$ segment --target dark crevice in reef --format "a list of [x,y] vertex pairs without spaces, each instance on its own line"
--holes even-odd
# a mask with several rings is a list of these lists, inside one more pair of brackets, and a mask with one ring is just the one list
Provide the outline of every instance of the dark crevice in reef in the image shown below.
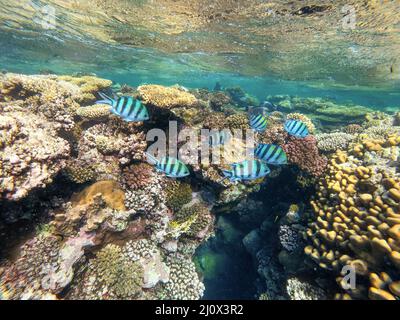
[[72,196],[72,194],[84,188],[84,185],[80,185],[72,183],[62,174],[58,174],[54,179],[53,183],[49,185],[44,189],[39,189],[33,190],[27,197],[16,202],[5,200],[0,201],[0,244],[0,260],[4,258],[12,260],[18,256],[19,250],[19,246],[34,236],[40,225],[45,224],[53,219],[47,214],[51,210],[57,209],[57,206],[63,203]]

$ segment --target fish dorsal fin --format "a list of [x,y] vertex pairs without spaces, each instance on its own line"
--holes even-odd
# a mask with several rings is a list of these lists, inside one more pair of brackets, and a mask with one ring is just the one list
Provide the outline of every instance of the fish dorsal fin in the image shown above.
[[98,92],[98,95],[103,99],[95,102],[97,103],[95,104],[107,104],[112,105],[115,100],[110,97],[104,93],[102,92]]

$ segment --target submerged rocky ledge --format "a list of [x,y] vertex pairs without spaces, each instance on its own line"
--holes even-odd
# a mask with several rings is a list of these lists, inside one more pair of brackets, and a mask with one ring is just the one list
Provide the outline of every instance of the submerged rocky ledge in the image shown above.
[[[157,172],[145,161],[146,133],[155,127],[168,131],[169,121],[177,121],[179,128],[249,129],[247,110],[261,103],[238,87],[211,91],[204,89],[188,89],[178,86],[143,85],[136,88],[115,85],[111,81],[91,76],[30,76],[6,73],[0,76],[0,237],[2,244],[0,251],[0,299],[200,299],[204,293],[202,274],[208,272],[206,259],[193,259],[196,249],[219,231],[229,237],[229,227],[218,221],[225,215],[236,214],[247,235],[234,238],[243,243],[253,261],[259,276],[256,285],[255,299],[398,299],[400,295],[400,180],[399,168],[400,115],[373,111],[367,107],[341,105],[321,99],[284,96],[267,98],[277,107],[268,111],[268,128],[264,133],[256,135],[256,142],[279,144],[288,155],[289,166],[275,167],[266,179],[243,183],[222,180],[221,169],[242,159],[243,142],[234,140],[223,148],[233,151],[218,165],[206,164],[190,165],[192,175],[180,180],[170,179]],[[97,92],[112,89],[119,94],[130,95],[141,99],[150,110],[151,120],[143,123],[128,123],[110,113],[108,105],[96,105]],[[311,135],[302,140],[289,136],[282,128],[282,119],[298,119],[306,124]],[[343,266],[351,266],[357,273],[356,288],[348,288],[343,278]]]

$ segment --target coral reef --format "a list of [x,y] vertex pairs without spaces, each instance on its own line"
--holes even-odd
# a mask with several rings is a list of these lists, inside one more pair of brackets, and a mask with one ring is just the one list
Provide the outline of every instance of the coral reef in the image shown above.
[[[400,136],[393,136],[391,140],[383,141],[365,140],[363,145],[353,145],[349,147],[349,152],[338,150],[329,162],[327,174],[320,179],[316,196],[312,202],[315,218],[310,224],[306,234],[312,243],[304,249],[306,254],[322,268],[330,270],[337,274],[338,282],[345,292],[337,298],[349,298],[392,299],[397,293],[392,290],[395,285],[389,286],[399,280],[399,237],[398,233],[400,192],[399,175],[394,167],[387,166],[387,162],[391,159],[393,148],[397,149],[400,142]],[[359,278],[356,289],[348,289],[342,285],[340,273],[343,266],[353,266]],[[386,280],[378,280],[381,272]]]
[[109,116],[111,114],[109,105],[98,104],[96,105],[90,106],[80,107],[76,110],[76,114],[86,120],[90,120],[97,119]]
[[340,149],[341,150],[346,150],[348,146],[355,138],[352,134],[345,133],[339,132],[332,132],[330,133],[326,133],[318,134],[314,137],[317,139],[318,144],[318,148],[322,151],[329,153],[329,152],[333,152]]
[[194,107],[199,103],[193,94],[179,88],[173,87],[166,87],[158,85],[143,85],[138,87],[139,96],[145,104],[150,104],[156,107],[160,108],[171,109],[179,107],[185,107],[187,108]]
[[282,146],[283,149],[287,154],[289,162],[293,163],[299,166],[299,168],[309,173],[314,176],[320,176],[324,171],[326,167],[327,163],[327,159],[319,154],[319,150],[317,146],[317,141],[314,137],[310,135],[303,139],[300,139],[290,136],[287,141],[285,145]]
[[192,190],[190,185],[186,183],[178,182],[180,181],[168,181],[166,188],[166,205],[170,208],[175,211],[179,210],[184,205],[188,203],[192,200]]
[[145,188],[150,182],[153,176],[153,168],[149,165],[145,163],[137,163],[139,164],[134,164],[124,168],[123,173],[123,179],[124,183],[129,190],[139,190]]
[[286,117],[287,120],[298,120],[304,123],[306,126],[310,134],[314,134],[316,130],[316,129],[310,118],[303,114],[299,113],[289,113]]
[[287,280],[287,285],[286,289],[291,301],[292,300],[325,300],[326,296],[324,292],[319,288],[309,283],[300,280],[300,279],[294,277]]
[[14,200],[18,200],[27,196],[30,191],[36,188],[42,188],[51,183],[54,176],[65,166],[66,160],[70,155],[70,148],[67,141],[57,136],[57,130],[53,123],[47,121],[41,117],[34,114],[19,107],[4,107],[0,116],[0,182],[1,184],[0,193],[3,198]]
[[285,112],[285,113],[298,112],[306,116],[315,121],[322,123],[325,129],[331,126],[334,127],[338,125],[347,125],[349,122],[354,123],[361,123],[364,119],[366,114],[373,111],[371,109],[363,106],[355,105],[344,105],[338,104],[332,101],[321,98],[305,98],[285,96],[277,96],[275,97],[267,97],[268,100],[279,106],[279,110]]
[[180,300],[196,300],[202,297],[205,289],[196,272],[194,263],[185,257],[178,254],[167,258],[166,263],[170,270],[170,280],[163,286],[163,290],[159,294],[160,299]]

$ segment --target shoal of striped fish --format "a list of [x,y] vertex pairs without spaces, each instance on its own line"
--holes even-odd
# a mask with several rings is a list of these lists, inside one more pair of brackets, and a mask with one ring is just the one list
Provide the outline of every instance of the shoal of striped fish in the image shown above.
[[289,134],[299,138],[303,138],[307,137],[309,133],[308,130],[307,126],[302,122],[298,120],[287,120],[284,125],[284,128]]
[[153,156],[147,153],[146,152],[147,159],[148,157],[148,162],[155,166],[156,170],[163,173],[168,177],[175,178],[181,178],[189,175],[190,173],[188,168],[184,163],[177,159],[172,157],[163,157],[159,160],[157,159]]
[[261,114],[257,114],[259,115],[254,115],[250,116],[250,125],[252,129],[258,132],[262,132],[266,130],[267,126],[267,121],[265,117]]
[[242,162],[236,163],[231,165],[231,170],[222,170],[225,177],[230,179],[231,181],[252,180],[258,179],[264,177],[270,173],[270,170],[266,164],[261,161],[257,160],[246,160]]
[[272,144],[258,144],[255,150],[254,151],[254,155],[259,159],[264,161],[268,164],[276,165],[280,165],[287,164],[287,156],[284,150],[280,146]]
[[120,117],[124,120],[128,122],[139,122],[149,120],[149,116],[148,111],[144,104],[138,99],[128,96],[116,97],[112,98],[101,92],[99,94],[103,100],[97,101],[96,104],[107,104],[111,106],[111,112]]
[[225,130],[220,131],[216,130],[211,130],[213,131],[210,131],[209,139],[209,143],[212,147],[226,144],[229,142],[232,137],[231,133]]

